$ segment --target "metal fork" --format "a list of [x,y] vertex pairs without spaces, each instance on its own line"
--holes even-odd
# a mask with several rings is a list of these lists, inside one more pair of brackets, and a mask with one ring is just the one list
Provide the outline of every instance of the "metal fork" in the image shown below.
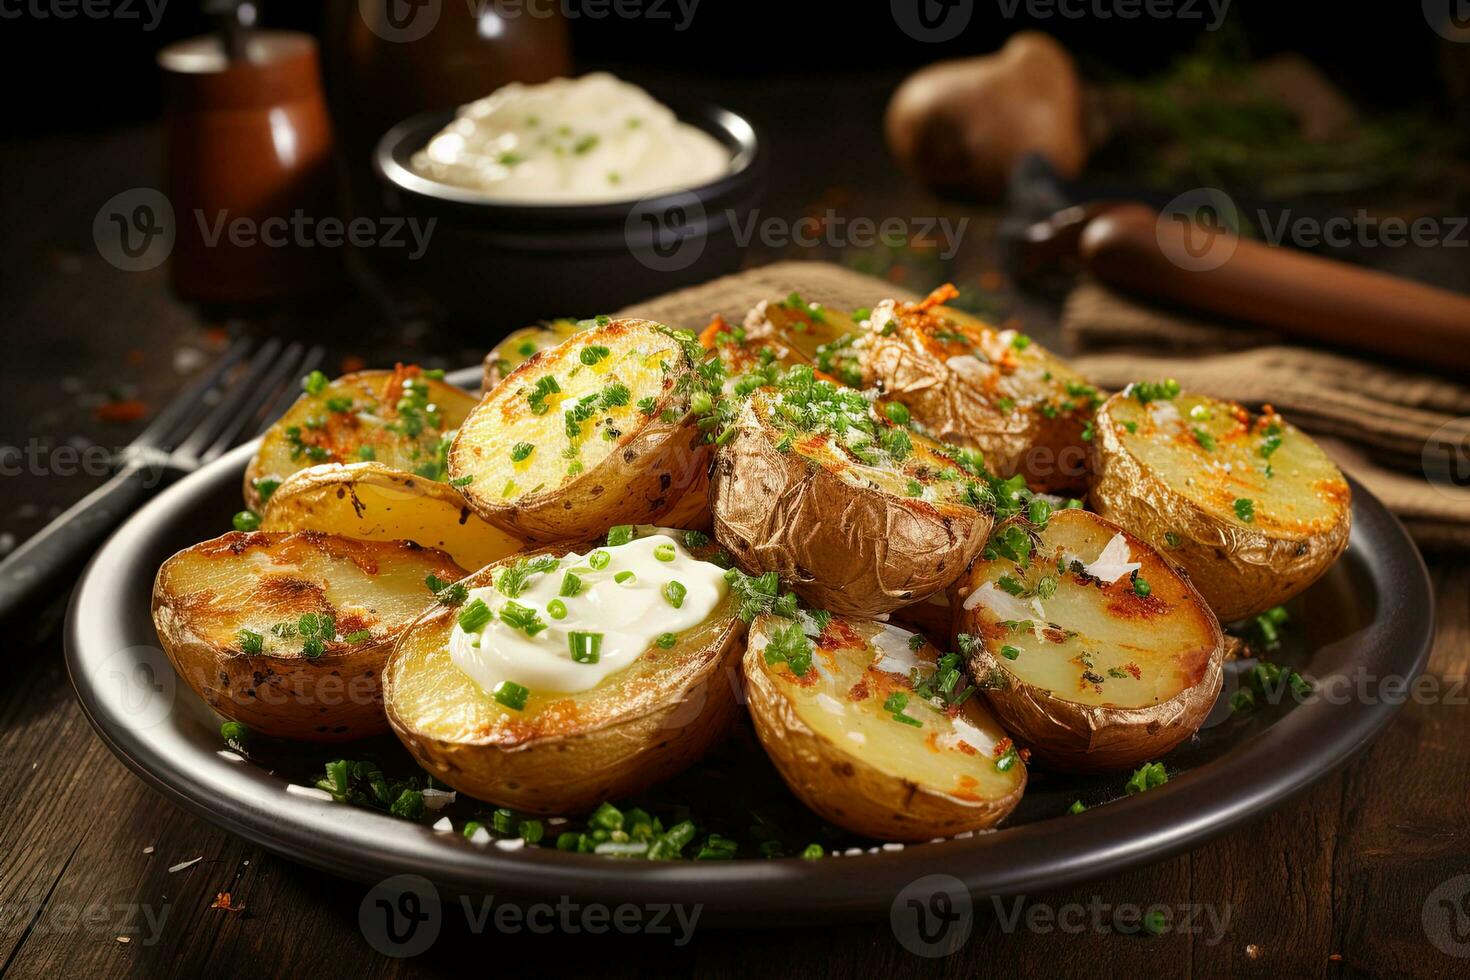
[[212,461],[240,442],[263,431],[286,410],[299,392],[294,382],[319,364],[323,355],[321,347],[267,340],[251,353],[255,343],[245,337],[234,342],[210,368],[177,396],[117,458],[118,469],[107,482],[64,512],[0,562],[0,622],[21,609],[41,590],[58,582],[63,574],[87,555],[146,498],[165,484]]

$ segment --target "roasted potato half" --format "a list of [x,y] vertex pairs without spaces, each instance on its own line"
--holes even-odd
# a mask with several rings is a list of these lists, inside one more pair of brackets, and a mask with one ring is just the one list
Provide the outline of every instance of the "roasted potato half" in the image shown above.
[[394,371],[366,370],[329,381],[317,371],[303,380],[303,394],[266,433],[245,474],[244,493],[247,506],[258,513],[274,488],[295,472],[317,464],[376,461],[390,467],[430,479],[444,480],[448,439],[476,403],[475,397],[412,366],[399,365]]
[[943,446],[877,416],[861,393],[814,379],[809,368],[797,367],[779,386],[759,389],[741,403],[712,469],[710,498],[716,538],[744,570],[754,573],[774,571],[810,605],[844,615],[876,616],[946,589],[983,546],[993,519],[983,488]]
[[1003,725],[1048,767],[1073,771],[1122,770],[1162,756],[1199,729],[1221,689],[1224,639],[1216,618],[1191,584],[1142,540],[1090,512],[1063,509],[1038,526],[1019,516],[999,526],[989,548],[998,557],[976,561],[955,588],[957,643]]
[[459,566],[474,570],[525,548],[525,543],[478,517],[457,490],[447,484],[395,470],[380,463],[324,464],[302,470],[287,478],[268,498],[259,529],[263,531],[319,531],[358,539],[378,541],[409,541],[448,553]]
[[987,468],[1000,477],[1023,474],[1032,490],[1068,492],[1086,485],[1087,454],[1082,434],[1100,399],[1098,391],[1062,361],[1018,331],[998,329],[960,312],[935,304],[954,295],[952,286],[916,305],[883,301],[870,313],[868,331],[860,342],[863,385],[878,387],[884,397],[906,405],[916,425],[940,441],[982,451]]
[[359,541],[316,532],[284,533],[232,532],[177,553],[163,564],[156,578],[151,610],[161,644],[180,675],[216,711],[265,735],[302,740],[350,740],[385,731],[380,673],[396,637],[434,598],[424,583],[430,574],[449,582],[465,574],[445,553],[404,542]]
[[[429,611],[410,627],[397,645],[384,674],[385,705],[392,728],[421,765],[436,778],[477,799],[531,813],[560,814],[582,811],[652,786],[691,764],[727,733],[738,712],[738,662],[746,627],[736,614],[735,596],[727,590],[700,625],[674,634],[667,648],[655,642],[625,667],[604,677],[595,687],[574,693],[529,688],[516,708],[495,697],[456,663],[450,647],[457,620],[467,606]],[[544,555],[567,556],[565,547],[498,562],[463,581],[471,591],[502,583],[507,570]],[[580,573],[585,584],[593,574],[584,566]],[[542,612],[535,601],[522,596],[520,600]],[[555,622],[545,636],[555,640]]]
[[1222,622],[1236,621],[1279,605],[1316,581],[1338,558],[1348,543],[1351,524],[1350,489],[1342,473],[1310,438],[1271,410],[1254,416],[1238,404],[1178,392],[1177,386],[1164,383],[1135,385],[1107,400],[1098,413],[1092,450],[1091,507],[1164,553],[1169,561],[1183,568]]
[[580,539],[612,524],[656,522],[698,479],[708,462],[708,443],[691,408],[703,401],[706,412],[712,395],[699,368],[703,355],[692,335],[643,320],[601,320],[602,324],[531,357],[488,394],[462,424],[447,457],[450,477],[480,516],[515,535],[539,541]]
[[994,826],[1012,811],[1021,798],[1026,781],[1025,766],[1011,741],[969,687],[955,656],[941,661],[939,652],[921,636],[882,623],[833,617],[820,627],[768,614],[755,618],[743,660],[750,711],[758,737],[788,786],[807,806],[828,821],[853,832],[885,841],[921,841]]
[[574,334],[595,326],[596,321],[592,319],[574,319],[564,318],[550,321],[542,325],[523,328],[512,332],[503,338],[486,356],[483,363],[482,393],[490,391],[513,370],[539,351],[556,346]]
[[794,292],[784,299],[763,301],[748,313],[743,326],[743,336],[747,343],[768,344],[774,342],[789,352],[790,363],[803,360],[835,380],[851,387],[861,387],[862,377],[857,355],[852,346],[863,333],[859,322],[866,310],[851,314],[807,300]]

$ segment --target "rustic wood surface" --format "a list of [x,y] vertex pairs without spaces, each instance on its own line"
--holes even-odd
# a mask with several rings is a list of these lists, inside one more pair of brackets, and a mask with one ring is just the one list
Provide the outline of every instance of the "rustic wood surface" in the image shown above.
[[[903,949],[888,923],[740,933],[700,929],[682,946],[672,936],[499,934],[451,911],[437,942],[421,956],[396,960],[373,951],[358,924],[365,889],[279,859],[175,807],[130,774],[95,737],[75,701],[62,664],[56,627],[65,596],[54,595],[10,635],[10,675],[0,687],[0,976],[433,976],[489,967],[620,976],[650,972],[721,977],[758,975],[1153,976],[1466,976],[1470,953],[1470,877],[1470,825],[1470,712],[1463,680],[1470,674],[1470,571],[1461,555],[1433,560],[1439,633],[1429,671],[1443,682],[1435,703],[1409,703],[1385,734],[1340,772],[1253,825],[1183,856],[1064,891],[1024,897],[1036,915],[1081,910],[1081,931],[1007,926],[1014,906],[978,900],[970,940],[950,956],[926,960]],[[220,333],[245,329],[349,334],[375,360],[412,355],[455,366],[473,362],[490,338],[447,339],[390,325],[349,295],[310,310],[249,321],[212,320],[172,300],[164,271],[124,275],[101,262],[90,242],[91,218],[102,201],[123,188],[156,184],[157,132],[149,128],[93,140],[83,155],[71,140],[38,141],[11,146],[0,206],[10,219],[3,254],[6,282],[0,305],[6,348],[0,371],[6,402],[0,442],[21,445],[34,436],[53,446],[75,437],[106,446],[125,444],[136,426],[102,424],[82,391],[138,397],[156,409],[190,368],[174,356],[182,346],[208,353]],[[781,138],[767,210],[791,216],[828,199],[859,215],[950,213],[892,174],[874,137],[883,82],[852,83],[843,97],[867,108],[840,124],[797,113],[790,89],[745,92],[743,104]],[[29,472],[0,479],[0,532],[22,538],[100,477]],[[1100,906],[1198,906],[1197,929],[1154,937],[1126,934]],[[847,188],[833,188],[831,175],[791,164],[834,144],[856,169]],[[983,245],[967,241],[963,261],[974,279],[993,260]],[[1030,330],[1046,337],[1048,307],[1016,303]],[[751,261],[801,253],[758,246]],[[237,910],[210,907],[227,891]],[[969,234],[984,241],[979,212]]]

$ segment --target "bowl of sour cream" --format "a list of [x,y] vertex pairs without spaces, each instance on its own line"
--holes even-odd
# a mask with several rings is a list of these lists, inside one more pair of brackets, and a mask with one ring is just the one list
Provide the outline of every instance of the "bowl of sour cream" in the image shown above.
[[418,221],[424,246],[401,256],[394,272],[453,318],[504,333],[539,319],[610,312],[634,301],[734,271],[740,264],[739,234],[763,191],[764,148],[749,120],[724,108],[664,101],[608,73],[530,84],[513,83],[458,109],[420,114],[391,129],[379,142],[373,160],[388,216]]

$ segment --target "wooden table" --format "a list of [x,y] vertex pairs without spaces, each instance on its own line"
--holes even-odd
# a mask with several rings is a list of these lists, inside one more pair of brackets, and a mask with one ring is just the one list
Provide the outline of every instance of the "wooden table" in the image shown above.
[[[648,971],[735,977],[769,973],[873,977],[936,971],[955,976],[1465,976],[1470,952],[1470,877],[1470,766],[1470,708],[1464,681],[1470,670],[1470,571],[1462,557],[1433,562],[1440,632],[1429,670],[1443,682],[1436,703],[1409,703],[1390,729],[1346,768],[1256,824],[1183,856],[1066,891],[1026,896],[1018,925],[1013,904],[977,900],[969,942],[948,958],[923,959],[902,948],[888,923],[744,933],[700,929],[682,946],[670,935],[480,933],[453,907],[433,948],[415,959],[384,958],[364,940],[357,914],[367,889],[283,861],[180,810],[133,778],[92,733],[71,694],[54,629],[64,597],[53,596],[11,634],[12,670],[0,693],[0,976],[411,976],[503,968],[633,975]],[[7,280],[0,307],[6,340],[0,383],[6,394],[0,443],[82,438],[108,447],[124,444],[138,425],[100,423],[95,404],[116,395],[160,406],[198,358],[218,345],[221,331],[246,329],[352,334],[333,343],[337,353],[366,352],[371,361],[410,356],[453,366],[473,361],[491,338],[446,338],[391,322],[351,295],[246,323],[208,320],[170,298],[164,272],[124,274],[103,263],[90,243],[91,219],[101,201],[127,187],[155,184],[156,132],[147,128],[89,141],[49,140],[10,147],[0,208],[10,219],[3,257]],[[801,85],[767,85],[732,98],[778,136],[767,213],[791,216],[827,200],[851,214],[955,214],[892,174],[874,134],[888,80],[844,82],[848,112],[805,113]],[[23,537],[101,477],[52,470],[0,478],[0,533]],[[1115,912],[1156,905],[1195,908],[1196,929],[1145,937],[1114,927]],[[975,217],[957,266],[968,282],[991,264],[983,211]],[[843,188],[802,160],[830,160],[834,145],[854,168]],[[1048,306],[1018,302],[1030,331],[1049,336]],[[751,261],[804,253],[757,244]],[[238,910],[210,907],[227,891]]]

